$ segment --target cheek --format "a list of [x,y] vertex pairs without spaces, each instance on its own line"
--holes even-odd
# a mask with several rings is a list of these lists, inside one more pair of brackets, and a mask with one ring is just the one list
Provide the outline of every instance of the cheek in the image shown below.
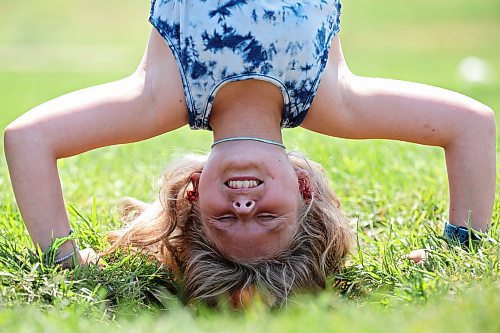
[[209,201],[211,197],[213,197],[216,192],[216,183],[213,179],[210,174],[203,174],[203,172],[200,178],[198,190],[199,191],[200,201],[204,201],[205,202]]
[[300,202],[301,195],[300,194],[298,182],[295,180],[289,180],[282,182],[282,186],[275,186],[269,196],[274,199],[274,205],[282,207],[287,211],[296,211]]
[[220,214],[224,207],[224,200],[217,188],[213,187],[212,188],[208,187],[202,187],[200,183],[198,205],[201,214],[205,216],[216,216]]
[[293,195],[295,196],[299,194],[299,181],[297,175],[295,171],[292,172],[294,173],[287,173],[282,175],[281,179],[279,179],[281,190],[285,193],[289,195]]

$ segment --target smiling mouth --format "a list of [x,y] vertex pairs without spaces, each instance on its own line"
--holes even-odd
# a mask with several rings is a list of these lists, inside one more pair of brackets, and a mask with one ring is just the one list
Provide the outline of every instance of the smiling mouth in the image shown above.
[[225,182],[226,186],[232,189],[246,189],[255,188],[262,184],[264,182],[259,180],[253,179],[249,179],[247,180],[230,180]]

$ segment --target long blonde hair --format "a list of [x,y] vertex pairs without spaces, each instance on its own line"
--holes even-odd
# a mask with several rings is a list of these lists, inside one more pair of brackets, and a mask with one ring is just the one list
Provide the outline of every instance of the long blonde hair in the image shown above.
[[343,260],[350,250],[353,238],[347,219],[340,209],[340,201],[329,186],[327,176],[320,165],[308,160],[289,155],[293,167],[308,170],[315,195],[310,204],[303,203],[298,217],[299,227],[290,245],[271,258],[254,262],[239,262],[223,257],[205,233],[197,206],[185,198],[193,174],[202,171],[207,157],[191,155],[181,159],[167,169],[162,178],[158,200],[149,205],[134,199],[125,199],[122,209],[125,225],[123,229],[109,233],[108,238],[112,245],[105,253],[109,253],[120,247],[126,247],[145,252],[157,259],[159,263],[166,265],[181,278],[186,302],[199,300],[211,304],[216,304],[222,295],[230,295],[232,299],[241,299],[245,290],[257,288],[268,293],[278,305],[286,301],[291,291],[314,290],[325,288],[328,275],[338,272],[343,264]]

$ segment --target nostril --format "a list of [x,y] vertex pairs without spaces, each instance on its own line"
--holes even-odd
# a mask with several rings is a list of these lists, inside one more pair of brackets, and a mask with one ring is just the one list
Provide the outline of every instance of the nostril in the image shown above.
[[246,204],[246,207],[250,207],[251,206],[251,202],[249,200]]
[[235,206],[239,208],[241,205],[239,202],[235,202]]

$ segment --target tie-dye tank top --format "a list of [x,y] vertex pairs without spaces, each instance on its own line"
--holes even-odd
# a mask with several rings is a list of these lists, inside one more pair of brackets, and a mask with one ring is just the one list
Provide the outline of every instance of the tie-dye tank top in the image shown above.
[[217,91],[226,83],[248,79],[257,79],[271,82],[281,89],[284,99],[284,107],[281,127],[295,127],[301,124],[314,98],[328,59],[328,54],[332,38],[340,31],[340,0],[295,1],[283,0],[152,0],[151,5],[150,21],[170,46],[179,67],[189,115],[189,124],[192,129],[210,129],[209,120],[210,111]]

